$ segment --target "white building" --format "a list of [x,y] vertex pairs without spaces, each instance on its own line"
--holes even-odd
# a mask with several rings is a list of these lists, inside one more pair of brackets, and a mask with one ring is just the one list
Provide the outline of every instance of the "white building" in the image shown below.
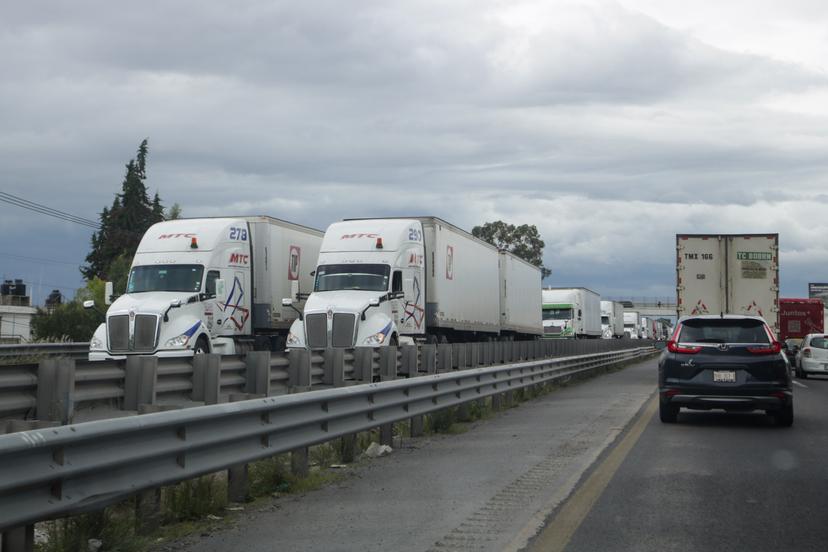
[[6,280],[0,287],[0,344],[29,342],[31,338],[31,321],[37,310],[31,306],[31,299],[26,293],[26,286],[19,280]]

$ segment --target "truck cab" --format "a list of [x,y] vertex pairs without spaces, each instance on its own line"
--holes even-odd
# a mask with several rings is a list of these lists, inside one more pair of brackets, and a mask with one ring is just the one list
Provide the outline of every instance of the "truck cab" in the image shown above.
[[249,228],[246,221],[241,219],[185,219],[156,224],[149,229],[141,240],[130,270],[126,292],[113,302],[106,313],[106,322],[98,327],[90,342],[89,360],[121,359],[132,354],[167,356],[189,356],[202,352],[234,353],[234,336],[251,334],[250,306],[251,260]]
[[[426,284],[424,234],[421,222],[415,219],[367,219],[333,223],[324,235],[315,274],[313,290],[306,302],[302,318],[293,321],[286,345],[291,348],[323,349],[328,347],[385,346],[398,344],[402,335],[409,339],[426,335]],[[284,303],[290,304],[291,298],[285,298]]]

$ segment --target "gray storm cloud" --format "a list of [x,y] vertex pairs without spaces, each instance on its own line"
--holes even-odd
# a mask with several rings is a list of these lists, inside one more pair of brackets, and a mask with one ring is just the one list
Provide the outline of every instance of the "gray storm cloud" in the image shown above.
[[[802,295],[804,282],[828,278],[825,262],[826,150],[825,115],[802,109],[801,99],[828,91],[826,73],[791,59],[720,47],[679,26],[663,23],[663,14],[606,1],[568,2],[281,2],[150,2],[132,5],[100,1],[7,5],[0,26],[0,66],[0,188],[90,218],[113,199],[127,161],[142,137],[150,137],[149,185],[169,203],[180,202],[187,216],[263,213],[323,228],[341,217],[436,214],[467,228],[493,218],[538,224],[547,243],[546,263],[553,268],[552,284],[585,284],[616,295],[669,295],[673,287],[672,246],[675,232],[779,231],[783,251],[783,294]],[[0,227],[6,237],[0,252],[81,261],[88,247],[88,235],[81,229],[3,206]],[[80,276],[71,266],[13,262],[8,258],[0,266],[1,275],[19,276],[77,287]]]

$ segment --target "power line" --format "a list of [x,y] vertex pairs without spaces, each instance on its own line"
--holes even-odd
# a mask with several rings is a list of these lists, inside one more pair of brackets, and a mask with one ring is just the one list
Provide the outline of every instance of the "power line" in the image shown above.
[[81,264],[77,262],[62,261],[58,260],[41,258],[37,257],[31,257],[20,255],[3,252],[0,252],[0,257],[7,257],[12,259],[36,262],[41,262],[59,264],[63,264],[77,267]]
[[97,230],[100,229],[100,224],[92,220],[81,217],[34,202],[19,197],[8,193],[0,191],[0,201],[42,214],[66,221],[71,222]]

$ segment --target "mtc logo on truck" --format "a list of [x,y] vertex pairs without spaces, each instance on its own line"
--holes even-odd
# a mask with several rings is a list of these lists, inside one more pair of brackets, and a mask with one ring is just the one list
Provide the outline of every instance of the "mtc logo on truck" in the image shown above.
[[229,260],[229,264],[233,265],[234,264],[238,265],[241,264],[245,265],[249,264],[249,255],[237,253],[232,253]]
[[184,238],[192,239],[196,237],[196,233],[177,233],[173,234],[163,234],[159,235],[158,239]]
[[381,237],[377,234],[371,233],[360,233],[356,234],[348,234],[342,235],[341,239],[347,239],[364,238],[375,239]]

